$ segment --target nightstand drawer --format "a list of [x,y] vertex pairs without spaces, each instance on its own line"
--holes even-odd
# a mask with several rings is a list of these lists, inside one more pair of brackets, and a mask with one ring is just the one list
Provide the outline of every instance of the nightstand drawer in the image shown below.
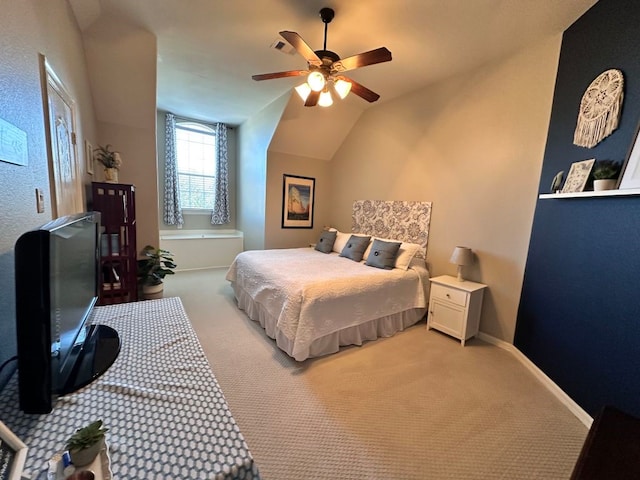
[[451,302],[462,307],[465,307],[467,302],[468,294],[467,292],[444,286],[435,283],[431,285],[431,296],[435,299],[439,299],[444,301]]

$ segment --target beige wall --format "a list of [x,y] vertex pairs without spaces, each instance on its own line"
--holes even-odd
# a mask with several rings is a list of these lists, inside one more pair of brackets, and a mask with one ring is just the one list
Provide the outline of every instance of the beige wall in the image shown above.
[[515,56],[447,80],[367,111],[361,118],[331,162],[332,223],[340,229],[349,230],[351,205],[357,199],[406,200],[428,200],[434,202],[427,258],[432,276],[455,273],[457,267],[447,262],[455,245],[471,246],[477,256],[476,264],[466,270],[467,278],[490,285],[483,306],[480,329],[484,332],[508,342],[513,341],[517,311],[549,119],[561,39],[559,35],[545,40]]
[[[100,145],[111,144],[113,149],[121,153],[123,163],[119,173],[119,182],[136,186],[136,206],[137,242],[139,249],[148,244],[159,246],[157,169],[156,156],[156,81],[157,41],[155,36],[144,29],[115,20],[107,16],[102,16],[84,32],[84,44],[99,128],[95,142]],[[96,180],[102,180],[102,170],[96,164]]]
[[[288,248],[303,247],[315,242],[323,227],[330,222],[330,163],[323,160],[269,151],[267,165],[267,182],[266,203],[265,248]],[[282,222],[283,174],[315,178],[313,229],[299,228],[281,228]]]
[[[39,69],[39,54],[43,54],[77,104],[76,130],[80,162],[84,159],[83,151],[84,139],[92,141],[96,138],[96,124],[80,32],[66,0],[20,0],[2,2],[2,13],[0,17],[0,117],[26,133],[28,165],[22,166],[0,161],[0,305],[0,363],[16,354],[15,331],[14,245],[20,234],[52,220],[41,77]],[[35,188],[41,188],[45,195],[45,213],[36,213]],[[92,178],[83,172],[85,188]],[[13,368],[6,368],[3,374],[11,373]],[[0,387],[5,378],[0,376]]]
[[289,96],[285,94],[267,106],[240,126],[237,135],[237,146],[238,152],[237,163],[237,193],[236,197],[237,211],[236,223],[239,230],[243,231],[245,250],[261,249],[265,248],[265,232],[267,173],[267,149],[286,106]]

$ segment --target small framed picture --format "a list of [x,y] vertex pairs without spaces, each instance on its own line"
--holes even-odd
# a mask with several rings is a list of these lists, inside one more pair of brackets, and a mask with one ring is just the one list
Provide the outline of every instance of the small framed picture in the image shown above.
[[622,170],[620,183],[619,186],[620,189],[635,188],[640,188],[640,124],[639,124],[632,144],[626,159]]
[[94,175],[94,154],[93,149],[94,151],[93,145],[87,140],[84,141],[85,149],[85,166],[87,174]]
[[282,217],[282,228],[313,228],[313,221],[315,182],[314,178],[305,177],[283,174],[283,194]]
[[5,480],[21,480],[23,469],[27,454],[28,448],[16,435],[12,433],[6,425],[0,421],[0,479]]
[[561,193],[566,193],[581,192],[583,191],[588,179],[592,168],[595,162],[595,159],[586,160],[572,163],[571,167],[563,187]]

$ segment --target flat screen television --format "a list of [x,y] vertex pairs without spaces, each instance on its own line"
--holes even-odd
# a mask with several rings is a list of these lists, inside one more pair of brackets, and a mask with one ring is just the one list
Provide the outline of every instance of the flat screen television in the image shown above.
[[87,212],[58,218],[20,236],[15,245],[16,324],[18,361],[18,384],[20,408],[26,413],[49,413],[53,408],[56,398],[85,386],[107,370],[115,360],[120,350],[120,342],[117,332],[108,326],[87,323],[98,299],[100,238],[100,212]]

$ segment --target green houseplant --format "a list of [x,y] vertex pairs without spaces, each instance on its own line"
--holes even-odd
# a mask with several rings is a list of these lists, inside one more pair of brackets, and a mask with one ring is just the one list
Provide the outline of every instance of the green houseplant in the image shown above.
[[119,153],[110,149],[111,145],[108,144],[104,146],[99,146],[94,151],[96,160],[98,160],[104,167],[105,182],[117,183],[118,179],[118,170],[122,164],[122,161]]
[[611,160],[601,160],[596,162],[593,169],[594,189],[595,191],[608,190],[614,189],[621,169],[621,165],[619,162]]
[[69,452],[72,463],[76,466],[82,466],[91,463],[103,447],[105,439],[105,434],[109,429],[104,428],[102,420],[98,420],[86,426],[79,429],[68,439],[65,447]]
[[138,260],[138,277],[142,286],[144,298],[149,299],[162,297],[164,276],[176,273],[172,270],[177,267],[173,259],[173,255],[169,251],[158,248],[151,245],[147,245],[142,249],[142,254],[145,258]]

